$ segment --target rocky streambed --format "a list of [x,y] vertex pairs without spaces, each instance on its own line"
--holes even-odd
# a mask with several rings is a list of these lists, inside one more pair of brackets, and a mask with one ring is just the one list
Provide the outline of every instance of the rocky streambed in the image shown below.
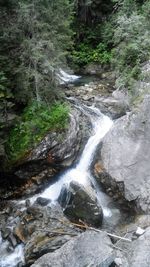
[[149,267],[150,259],[149,253],[150,241],[149,190],[149,116],[150,98],[147,91],[131,106],[125,94],[122,99],[122,92],[113,92],[112,83],[101,80],[82,86],[64,88],[66,97],[73,107],[70,117],[70,126],[67,131],[58,135],[54,133],[48,135],[14,171],[17,179],[22,181],[20,185],[9,190],[1,189],[1,197],[2,197],[0,213],[0,227],[1,231],[0,244],[0,267],[6,267],[30,266],[37,267],[51,266],[80,267],[86,266],[103,267],[134,267],[140,266]]

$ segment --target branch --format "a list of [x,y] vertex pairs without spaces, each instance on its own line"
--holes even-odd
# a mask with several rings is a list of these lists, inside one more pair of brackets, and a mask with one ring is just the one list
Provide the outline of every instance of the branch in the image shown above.
[[[67,222],[64,221],[56,218],[52,218],[55,219],[62,223],[63,224],[68,224],[66,225],[72,224],[74,226],[85,229],[91,230],[96,232],[100,232],[100,233],[104,232],[110,237],[116,238],[124,241],[131,242],[132,242],[132,240],[127,238],[123,237],[113,234],[112,234],[108,232],[97,229],[93,227],[88,226],[86,223],[80,220],[80,221],[82,224],[79,223]],[[69,234],[74,235],[74,236],[78,234],[68,233]],[[58,233],[62,233],[60,232],[55,232]],[[42,229],[41,229],[42,231],[44,230]],[[64,233],[63,231],[62,234]]]
[[37,231],[41,231],[46,232],[53,234],[67,235],[73,236],[77,236],[79,234],[72,233],[61,231],[53,231],[45,229],[40,228],[42,229],[38,228]]

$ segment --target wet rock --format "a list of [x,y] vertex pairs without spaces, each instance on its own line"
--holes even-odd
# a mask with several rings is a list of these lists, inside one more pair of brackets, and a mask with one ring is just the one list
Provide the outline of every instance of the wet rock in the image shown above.
[[[66,95],[74,96],[75,97],[86,104],[90,106],[94,103],[95,106],[100,109],[101,112],[109,116],[114,119],[116,119],[126,114],[127,111],[129,111],[129,104],[125,97],[123,98],[124,100],[120,97],[120,91],[114,91],[114,83],[111,81],[99,80],[101,81],[91,82],[86,85],[73,88],[70,89],[70,94],[68,89],[66,92]],[[69,98],[72,99],[73,97]]]
[[121,118],[117,120],[114,126],[106,136],[103,141],[101,153],[101,162],[104,171],[102,171],[97,175],[97,179],[104,184],[107,188],[111,187],[114,193],[120,195],[120,197],[124,197],[128,202],[134,202],[136,206],[137,210],[148,212],[150,209],[150,163],[149,165],[150,152],[150,96],[146,95],[139,105],[132,112]]
[[7,239],[8,237],[11,233],[11,229],[9,228],[2,228],[1,233],[3,239]]
[[29,199],[27,199],[25,205],[26,203],[26,207],[30,207],[31,204]]
[[39,205],[44,206],[48,205],[51,201],[52,200],[41,197],[38,197],[37,200],[36,200]]
[[72,221],[77,221],[81,220],[90,225],[97,226],[97,227],[101,225],[102,223],[103,214],[102,209],[98,203],[93,191],[89,190],[76,182],[71,182],[68,188],[63,187],[59,198],[59,203],[62,205],[65,216],[66,214]]
[[15,237],[16,236],[18,240],[24,243],[25,243],[28,237],[28,233],[29,234],[27,229],[26,229],[24,224],[20,224],[15,228],[14,233]]
[[17,241],[14,235],[11,233],[8,238],[8,240],[14,249],[17,245]]
[[[62,235],[64,236],[57,234],[50,234],[51,230],[48,231],[50,231],[49,234],[42,233],[42,230],[40,233],[36,233],[32,235],[30,242],[27,243],[25,249],[25,254],[26,262],[29,264],[33,263],[35,260],[36,259],[49,252],[52,252],[58,249],[65,243],[70,240],[70,237],[67,235]],[[43,231],[44,233],[44,228]]]
[[63,267],[61,266],[68,267],[79,267],[84,266],[105,267],[109,267],[113,261],[115,257],[113,251],[111,247],[111,242],[109,238],[107,237],[105,233],[86,232],[68,242],[58,250],[52,253],[47,254],[42,257],[31,266],[34,267],[40,267],[44,266],[51,267]]
[[41,206],[37,202],[32,206],[23,211],[13,233],[17,240],[24,243],[25,259],[27,265],[29,265],[41,256],[46,253],[54,251],[62,246],[66,242],[72,238],[80,233],[80,230],[76,229],[67,219],[63,214],[61,207],[59,205],[48,207],[50,206]]

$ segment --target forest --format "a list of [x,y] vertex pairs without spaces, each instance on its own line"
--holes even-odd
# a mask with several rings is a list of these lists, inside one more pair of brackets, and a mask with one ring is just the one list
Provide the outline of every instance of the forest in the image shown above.
[[[1,113],[0,117],[1,127],[0,145],[2,158],[5,150],[8,157],[17,157],[33,143],[40,139],[47,130],[47,121],[54,128],[65,127],[67,120],[67,113],[70,109],[66,105],[62,95],[57,77],[59,68],[66,68],[68,66],[77,72],[81,72],[83,67],[89,63],[94,62],[100,65],[104,68],[114,69],[116,74],[116,86],[119,88],[126,87],[128,91],[132,91],[132,84],[137,80],[140,75],[140,65],[149,58],[150,50],[150,41],[149,37],[150,29],[150,5],[149,1],[127,0],[109,0],[105,1],[99,0],[64,0],[52,1],[48,0],[28,1],[19,0],[15,1],[11,0],[1,0],[0,7],[1,20],[0,55],[0,91]],[[20,141],[21,151],[17,151],[18,138]],[[37,132],[33,141],[31,137],[31,132]],[[29,123],[29,118],[34,116],[34,123]],[[45,124],[41,122],[43,116],[46,120]]]
[[150,96],[150,0],[0,0],[0,267],[83,267],[87,266],[124,267],[150,267],[150,261]]

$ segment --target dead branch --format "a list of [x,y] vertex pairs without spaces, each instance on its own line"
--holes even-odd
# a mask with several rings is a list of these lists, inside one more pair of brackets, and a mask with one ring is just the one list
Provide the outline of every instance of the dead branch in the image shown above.
[[40,228],[42,229],[38,228],[37,231],[48,232],[46,233],[54,234],[67,235],[73,236],[77,236],[79,234],[73,233],[72,233],[61,231],[53,231],[46,229],[44,229]]
[[110,237],[111,237],[125,241],[130,242],[132,242],[132,240],[128,238],[123,237],[113,234],[112,234],[108,232],[97,229],[93,227],[88,226],[86,223],[80,220],[82,223],[83,224],[70,222],[64,222],[63,220],[59,220],[58,218],[58,221],[64,224],[69,224],[67,225],[71,224],[82,229],[82,228],[85,229],[92,230],[96,232],[100,232],[100,233],[104,232]]

